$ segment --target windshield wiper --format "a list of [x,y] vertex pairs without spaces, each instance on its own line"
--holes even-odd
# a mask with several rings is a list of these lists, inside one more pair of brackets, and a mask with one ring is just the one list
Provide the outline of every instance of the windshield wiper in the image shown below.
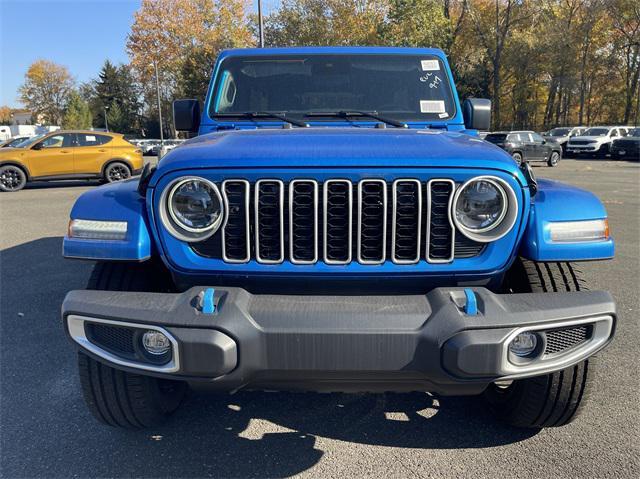
[[213,117],[230,118],[247,118],[251,119],[264,118],[271,118],[280,120],[292,125],[300,127],[309,127],[308,123],[286,117],[286,114],[278,113],[262,111],[263,112],[249,112],[227,113],[216,113]]
[[351,111],[323,112],[312,112],[305,115],[307,117],[336,117],[348,119],[350,117],[368,117],[398,128],[408,128],[407,124],[396,120],[381,116],[376,111],[370,112],[349,110]]

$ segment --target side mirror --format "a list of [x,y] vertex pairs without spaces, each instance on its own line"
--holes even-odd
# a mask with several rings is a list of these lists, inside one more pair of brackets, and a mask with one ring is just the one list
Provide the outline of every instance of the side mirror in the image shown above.
[[487,99],[470,98],[464,101],[463,106],[463,112],[464,122],[467,129],[486,130],[490,130],[491,116],[491,101]]
[[32,148],[32,150],[39,150],[43,149],[44,146],[42,142],[37,142]]
[[174,123],[176,131],[184,131],[193,133],[197,132],[200,124],[200,106],[198,100],[194,99],[181,99],[173,101],[173,107]]

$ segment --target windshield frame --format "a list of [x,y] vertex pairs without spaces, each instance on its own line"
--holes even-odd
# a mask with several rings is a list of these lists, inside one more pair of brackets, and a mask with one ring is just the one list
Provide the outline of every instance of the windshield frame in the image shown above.
[[[421,113],[418,109],[413,112],[403,112],[399,115],[397,111],[382,110],[376,109],[375,113],[399,122],[410,124],[450,124],[463,125],[458,94],[454,83],[449,64],[446,59],[432,51],[426,51],[419,49],[408,49],[400,54],[392,51],[371,52],[367,51],[298,51],[294,49],[289,52],[283,51],[266,51],[259,53],[249,51],[238,54],[223,54],[219,57],[214,70],[206,100],[203,118],[203,124],[212,124],[244,121],[255,124],[259,122],[272,123],[282,123],[281,120],[266,118],[254,119],[246,118],[231,119],[233,112],[226,111],[216,112],[216,102],[226,71],[224,65],[227,60],[261,60],[276,59],[280,57],[284,60],[294,57],[401,57],[418,58],[426,60],[437,60],[443,77],[443,86],[449,90],[442,94],[448,116],[441,118],[431,118],[439,113]],[[360,118],[337,118],[334,114],[323,120],[321,115],[316,115],[312,122],[319,123],[379,123],[379,121],[364,117]],[[297,120],[309,119],[305,114],[312,113],[317,114],[325,111],[329,113],[337,113],[327,109],[292,110],[287,111],[265,110],[265,113],[278,113]],[[351,108],[343,108],[342,111],[351,111]],[[367,112],[374,113],[373,109]]]

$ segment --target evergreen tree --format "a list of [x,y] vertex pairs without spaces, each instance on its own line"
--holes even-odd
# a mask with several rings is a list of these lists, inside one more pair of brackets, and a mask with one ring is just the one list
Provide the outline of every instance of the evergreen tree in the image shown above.
[[63,117],[62,126],[65,129],[87,129],[92,127],[92,115],[88,104],[77,91],[72,91],[69,96],[68,103]]

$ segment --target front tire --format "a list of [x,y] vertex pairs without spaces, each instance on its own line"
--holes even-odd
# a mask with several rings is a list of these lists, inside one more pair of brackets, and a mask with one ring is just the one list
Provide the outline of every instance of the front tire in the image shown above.
[[521,165],[523,161],[523,157],[521,153],[520,152],[516,152],[512,154],[512,157],[517,164],[517,165]]
[[560,160],[560,155],[557,151],[553,151],[547,163],[549,167],[553,167],[557,166],[557,165]]
[[110,183],[125,180],[131,177],[132,172],[128,165],[124,163],[120,162],[112,162],[105,168],[104,173],[104,181]]
[[[98,421],[106,425],[131,429],[154,426],[161,423],[180,406],[188,387],[185,382],[157,378],[123,371],[111,367],[80,352],[78,356],[78,367],[83,396],[90,411]],[[97,263],[88,282],[87,289],[119,291],[170,292],[173,288],[169,273],[159,264],[152,261],[141,263]]]
[[27,182],[27,176],[22,169],[14,165],[4,165],[0,167],[0,191],[7,192],[14,192],[23,189]]
[[[595,359],[591,357],[575,366],[543,376],[515,380],[508,385],[491,384],[484,393],[484,397],[496,416],[513,426],[533,428],[556,427],[568,424],[578,417],[585,407],[595,380]],[[543,263],[526,260],[521,258],[516,261],[506,276],[504,288],[507,293],[547,292],[566,292],[586,290],[585,282],[581,277],[581,272],[570,263]]]

